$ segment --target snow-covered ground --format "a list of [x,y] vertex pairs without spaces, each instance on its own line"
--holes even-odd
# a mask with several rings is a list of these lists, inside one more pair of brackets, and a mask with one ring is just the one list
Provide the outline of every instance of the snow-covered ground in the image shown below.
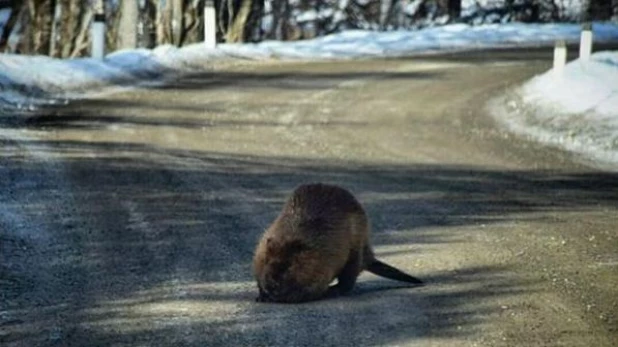
[[512,93],[494,100],[490,104],[490,110],[499,121],[518,134],[577,153],[586,161],[614,171],[618,171],[618,51],[594,53],[589,61],[575,60],[568,64],[562,74],[557,74],[551,70],[530,80]]
[[[347,31],[311,40],[292,42],[264,42],[256,44],[223,44],[210,50],[199,44],[179,48],[164,46],[151,50],[141,49],[115,52],[107,55],[104,60],[85,58],[63,60],[40,56],[0,55],[0,114],[19,109],[31,109],[49,103],[58,103],[87,94],[140,84],[157,83],[186,72],[207,70],[214,61],[227,61],[235,59],[348,59],[374,57],[391,57],[442,51],[505,47],[548,45],[559,39],[578,43],[581,26],[574,24],[511,24],[471,26],[456,24],[413,31],[378,32],[370,31]],[[618,117],[617,106],[618,60],[614,53],[594,54],[590,63],[573,62],[566,68],[564,76],[559,80],[548,74],[535,78],[511,96],[507,108],[495,110],[512,130],[530,135],[537,139],[584,153],[591,157],[618,165]],[[595,23],[593,27],[595,41],[618,41],[618,23]]]

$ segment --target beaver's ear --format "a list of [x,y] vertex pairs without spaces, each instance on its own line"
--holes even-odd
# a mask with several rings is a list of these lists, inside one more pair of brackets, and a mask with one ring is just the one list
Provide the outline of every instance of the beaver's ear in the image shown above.
[[268,252],[272,252],[276,250],[277,246],[277,241],[272,237],[267,237],[266,242],[266,248]]

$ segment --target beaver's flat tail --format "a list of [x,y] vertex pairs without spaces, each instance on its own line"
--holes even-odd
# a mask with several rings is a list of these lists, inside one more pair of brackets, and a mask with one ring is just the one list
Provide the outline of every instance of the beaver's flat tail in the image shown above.
[[419,279],[409,275],[395,268],[376,259],[372,259],[374,260],[368,264],[366,270],[375,274],[379,276],[399,281],[411,283],[418,285],[423,285],[424,283]]

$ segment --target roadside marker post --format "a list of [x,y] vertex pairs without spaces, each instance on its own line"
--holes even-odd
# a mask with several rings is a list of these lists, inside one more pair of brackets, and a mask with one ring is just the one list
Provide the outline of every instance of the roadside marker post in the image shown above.
[[216,47],[216,16],[215,9],[214,0],[206,0],[204,4],[204,43],[207,49],[212,49]]
[[103,59],[105,52],[105,17],[103,5],[103,2],[99,0],[95,2],[94,17],[93,22],[91,26],[91,40],[92,44],[91,49],[91,57],[98,59]]
[[567,55],[566,44],[564,40],[558,40],[555,44],[554,52],[553,71],[554,76],[562,76],[566,62]]
[[588,61],[591,55],[593,38],[592,29],[592,24],[589,22],[582,24],[582,28],[580,40],[579,59],[582,61]]

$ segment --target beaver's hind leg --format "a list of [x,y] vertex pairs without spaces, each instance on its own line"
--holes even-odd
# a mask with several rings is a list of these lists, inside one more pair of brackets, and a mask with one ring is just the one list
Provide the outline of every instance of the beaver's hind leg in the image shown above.
[[351,252],[351,253],[346,263],[341,271],[337,276],[338,283],[335,285],[330,287],[325,297],[333,297],[346,294],[351,291],[355,284],[358,276],[361,270],[361,258],[359,252]]

